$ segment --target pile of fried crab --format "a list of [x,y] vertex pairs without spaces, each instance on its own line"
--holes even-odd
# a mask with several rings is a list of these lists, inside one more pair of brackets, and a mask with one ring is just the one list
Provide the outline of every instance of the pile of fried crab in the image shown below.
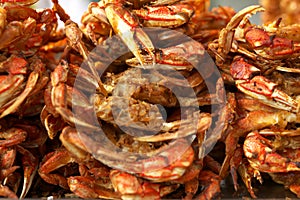
[[43,197],[64,198],[139,199],[214,199],[223,197],[221,186],[224,179],[230,179],[237,194],[242,187],[249,191],[243,195],[254,198],[260,197],[259,185],[266,179],[282,185],[300,197],[300,163],[298,151],[300,147],[299,109],[300,97],[300,40],[298,24],[286,24],[284,19],[280,17],[263,25],[251,24],[252,15],[266,11],[262,5],[253,5],[236,12],[230,7],[218,7],[209,9],[210,0],[102,0],[90,3],[78,24],[72,20],[57,0],[52,0],[53,8],[39,9],[32,8],[38,0],[0,0],[0,196],[8,198],[39,198]]

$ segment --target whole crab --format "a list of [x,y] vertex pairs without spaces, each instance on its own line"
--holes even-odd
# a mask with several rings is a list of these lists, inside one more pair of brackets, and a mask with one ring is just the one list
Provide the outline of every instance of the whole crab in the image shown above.
[[[215,57],[216,63],[222,72],[222,75],[227,82],[239,91],[236,95],[236,120],[229,125],[225,134],[226,156],[220,172],[221,177],[226,177],[229,167],[235,183],[235,188],[237,191],[237,176],[236,171],[238,171],[246,185],[251,196],[256,198],[251,185],[251,179],[255,177],[262,182],[262,178],[259,174],[260,171],[265,172],[269,170],[276,172],[276,170],[280,171],[279,161],[280,159],[277,155],[270,153],[275,150],[266,148],[271,145],[271,140],[267,146],[267,139],[263,139],[258,130],[269,128],[274,130],[278,129],[281,130],[291,126],[292,127],[299,122],[299,99],[297,91],[288,86],[294,83],[289,82],[285,84],[277,79],[282,76],[290,80],[299,73],[298,65],[299,47],[298,41],[293,40],[286,35],[280,34],[283,27],[279,26],[280,20],[265,26],[252,25],[249,21],[250,16],[265,9],[258,5],[253,5],[246,8],[237,13],[220,33],[219,39],[209,44],[209,49]],[[274,163],[267,164],[270,160],[274,159]],[[265,152],[258,150],[265,147]],[[244,153],[241,147],[242,144],[244,148]]]

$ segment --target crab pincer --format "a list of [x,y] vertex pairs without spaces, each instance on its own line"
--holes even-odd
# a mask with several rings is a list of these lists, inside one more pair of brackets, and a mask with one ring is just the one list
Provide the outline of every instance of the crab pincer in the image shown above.
[[220,32],[219,41],[219,47],[223,49],[221,50],[225,55],[229,53],[232,47],[235,34],[239,34],[239,31],[243,30],[244,29],[239,30],[240,27],[243,28],[248,21],[248,18],[258,12],[264,11],[264,8],[259,5],[254,5],[246,8],[240,11],[234,16],[232,18],[225,28]]
[[153,64],[155,61],[154,51],[155,49],[151,40],[148,36],[142,29],[140,25],[137,17],[131,13],[125,8],[122,5],[123,1],[113,0],[105,1],[98,2],[105,4],[100,6],[105,8],[105,12],[108,20],[112,26],[114,32],[120,36],[123,41],[128,47],[141,64],[143,65],[145,62],[141,53],[141,50],[139,44],[140,42],[147,52],[153,59]]

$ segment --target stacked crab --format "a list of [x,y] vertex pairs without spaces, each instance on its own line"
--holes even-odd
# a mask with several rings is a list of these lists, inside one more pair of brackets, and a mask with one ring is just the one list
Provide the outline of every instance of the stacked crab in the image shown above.
[[1,156],[0,195],[11,198],[17,198],[17,192],[20,198],[25,197],[29,190],[33,179],[35,177],[39,162],[40,149],[44,144],[47,138],[47,134],[39,120],[39,115],[44,104],[43,96],[44,90],[49,80],[49,76],[47,70],[47,65],[51,63],[50,55],[46,56],[45,51],[40,51],[40,48],[47,43],[57,37],[56,29],[57,25],[57,21],[54,10],[48,9],[37,11],[28,7],[35,1],[24,1],[17,4],[1,1],[0,14],[0,75],[1,79],[0,84],[1,91],[0,100],[0,135],[1,139],[0,146]]
[[[198,40],[207,43],[218,36],[219,31],[227,22],[234,13],[231,8],[219,8],[210,12],[206,11],[207,1],[102,1],[90,4],[88,10],[82,18],[82,23],[80,27],[70,19],[57,0],[53,0],[54,9],[65,24],[65,32],[67,44],[59,58],[60,62],[51,70],[50,81],[44,93],[45,105],[41,113],[41,119],[51,139],[49,143],[59,140],[59,148],[49,148],[38,169],[39,176],[48,183],[58,186],[83,198],[143,198],[158,199],[172,193],[172,198],[212,198],[220,193],[219,163],[209,156],[205,156],[220,137],[207,132],[222,132],[226,124],[225,120],[228,107],[222,97],[222,80],[213,79],[216,75],[205,54],[205,48],[198,42],[193,41],[181,33],[185,33]],[[203,80],[210,78],[219,84],[208,92],[209,85]],[[199,65],[206,71],[200,74],[195,67],[199,59],[203,61]],[[172,34],[171,28],[180,32],[180,37]],[[213,106],[220,108],[218,112],[209,112]],[[216,23],[210,23],[214,17],[221,19]],[[42,48],[53,51],[53,46],[49,45]],[[158,29],[141,28],[150,26]],[[201,21],[202,27],[195,23]],[[221,18],[220,13],[226,15]],[[204,186],[203,190],[198,186]]]
[[[238,172],[251,196],[256,197],[251,184],[253,177],[262,182],[262,175],[267,175],[275,181],[288,187],[299,196],[299,124],[299,96],[298,81],[300,48],[297,25],[283,26],[280,19],[264,26],[253,25],[248,21],[251,15],[264,10],[261,6],[251,6],[235,14],[230,7],[221,7],[208,11],[209,1],[205,0],[141,0],[107,0],[91,3],[82,17],[82,25],[75,24],[56,0],[52,0],[54,8],[37,11],[29,7],[38,0],[22,0],[16,1],[0,0],[0,78],[0,129],[1,133],[0,150],[0,196],[14,198],[50,196],[65,197],[75,196],[85,198],[132,199],[144,198],[159,199],[163,197],[191,199],[212,199],[220,193],[220,183],[230,172],[233,178],[234,186],[238,190]],[[57,30],[57,14],[65,26],[63,31]],[[227,155],[220,154],[223,142]],[[209,62],[212,56],[219,70],[214,70],[214,62]],[[210,56],[204,52],[208,48]]]
[[[250,6],[238,12],[221,32],[218,40],[209,44],[209,48],[221,71],[224,81],[226,81],[229,95],[233,97],[231,101],[232,105],[232,113],[235,118],[229,126],[223,137],[226,147],[226,156],[222,166],[220,174],[222,178],[228,175],[229,167],[235,184],[235,190],[238,186],[237,179],[237,171],[240,175],[252,197],[256,197],[251,184],[252,179],[255,178],[262,183],[262,177],[261,173],[270,175],[275,182],[283,184],[299,196],[299,159],[298,155],[299,147],[299,91],[298,87],[299,67],[299,43],[292,34],[283,34],[286,27],[280,26],[280,20],[265,26],[258,26],[250,23],[249,17],[257,12],[265,11],[261,6]],[[292,32],[291,27],[287,29]]]

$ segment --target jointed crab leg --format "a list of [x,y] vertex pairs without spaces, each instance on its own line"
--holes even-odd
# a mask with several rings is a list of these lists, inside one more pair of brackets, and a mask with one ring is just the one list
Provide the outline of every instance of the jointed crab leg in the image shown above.
[[107,93],[105,89],[98,73],[91,62],[88,56],[88,51],[82,41],[82,33],[77,24],[69,20],[65,23],[65,25],[66,35],[70,44],[71,47],[74,48],[80,52],[83,57],[87,62],[92,73],[98,82],[100,92],[105,96],[107,95]]
[[255,178],[262,184],[263,182],[262,176],[261,175],[259,171],[259,170],[252,168],[246,158],[245,157],[242,161],[241,165],[238,167],[238,171],[251,196],[253,198],[257,198],[253,190],[252,184],[252,179]]
[[58,0],[52,0],[52,2],[53,2],[57,12],[65,24],[65,30],[68,41],[70,47],[73,48],[79,52],[87,62],[92,73],[98,82],[100,92],[105,96],[107,96],[107,93],[100,78],[98,73],[91,62],[88,56],[88,51],[86,47],[82,41],[82,37],[83,33],[82,32],[79,28],[77,24],[70,20],[70,18],[65,12],[62,7],[58,4]]
[[69,151],[76,155],[76,159],[84,161],[82,160],[89,158],[88,153],[86,150],[85,146],[80,139],[79,135],[75,128],[74,128],[67,126],[62,130],[62,132],[59,138],[65,148]]
[[61,176],[63,175],[55,174],[49,174],[53,171],[54,171],[59,168],[68,164],[69,163],[75,162],[75,160],[71,155],[66,149],[60,149],[55,152],[52,152],[48,154],[43,158],[44,160],[41,165],[38,171],[39,174],[43,180],[54,185],[58,185],[63,188],[67,189],[69,188],[66,177]]
[[295,73],[300,73],[300,69],[296,68],[291,68],[287,67],[277,66],[276,69],[278,71],[286,72]]
[[33,156],[31,152],[30,152],[24,148],[18,145],[16,150],[22,154],[22,166],[24,170],[24,178],[22,190],[20,197],[20,198],[24,198],[28,192],[32,183],[32,181],[36,173],[38,166],[38,159]]
[[27,134],[27,132],[19,128],[14,128],[14,127],[2,132],[1,130],[0,134],[0,138],[6,140],[0,140],[0,146],[3,147],[10,147],[20,143],[26,140]]
[[68,178],[68,184],[70,188],[70,190],[78,196],[85,199],[94,199],[98,198],[103,199],[120,199],[120,194],[115,192],[111,189],[111,190],[97,184],[91,177],[79,176],[72,176]]

